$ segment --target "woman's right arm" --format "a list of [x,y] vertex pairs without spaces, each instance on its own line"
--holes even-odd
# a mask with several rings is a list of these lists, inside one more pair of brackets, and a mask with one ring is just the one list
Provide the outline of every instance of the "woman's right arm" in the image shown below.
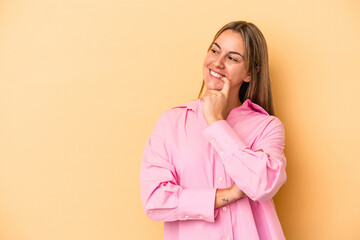
[[246,196],[244,192],[239,189],[236,184],[234,184],[230,187],[225,189],[217,189],[216,195],[215,198],[215,209],[219,208],[236,201],[241,198]]
[[157,221],[197,220],[201,220],[214,222],[217,210],[214,210],[216,193],[218,189],[211,188],[184,189],[178,183],[178,177],[175,167],[170,160],[170,150],[171,146],[168,146],[169,142],[165,139],[172,134],[176,134],[166,125],[170,120],[164,112],[158,121],[152,134],[146,143],[142,159],[140,180],[141,188],[141,196],[144,209],[146,213],[152,220]]

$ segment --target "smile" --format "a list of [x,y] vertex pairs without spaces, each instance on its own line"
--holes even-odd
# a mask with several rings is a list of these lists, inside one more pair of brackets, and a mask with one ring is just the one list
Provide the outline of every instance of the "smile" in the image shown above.
[[217,78],[221,78],[225,76],[218,73],[211,70],[210,69],[210,74],[215,77]]

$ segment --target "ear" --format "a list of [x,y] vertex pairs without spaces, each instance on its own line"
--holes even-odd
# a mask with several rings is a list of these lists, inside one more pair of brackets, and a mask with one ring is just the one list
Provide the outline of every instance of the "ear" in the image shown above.
[[[251,76],[249,72],[247,76],[243,81],[246,82],[250,82],[251,80]],[[255,68],[257,69],[257,73],[259,73],[260,69],[260,67],[258,66]]]
[[246,82],[250,82],[251,81],[251,77],[249,73],[247,76],[243,81]]

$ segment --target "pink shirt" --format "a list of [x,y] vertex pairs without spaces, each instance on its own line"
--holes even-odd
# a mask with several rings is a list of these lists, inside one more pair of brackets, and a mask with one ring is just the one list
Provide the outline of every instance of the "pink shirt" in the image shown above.
[[[227,119],[215,122],[209,126],[204,119],[202,111],[202,100],[199,99],[166,111],[162,114],[146,144],[143,155],[140,180],[142,200],[145,212],[152,220],[164,222],[164,239],[171,240],[214,240],[227,239],[236,240],[243,239],[247,240],[260,239],[285,239],[275,208],[272,198],[286,180],[286,159],[283,152],[284,146],[284,130],[283,125],[278,118],[268,115],[264,109],[248,100],[238,107],[231,111]],[[216,189],[231,187],[234,182],[247,196],[214,211]]]

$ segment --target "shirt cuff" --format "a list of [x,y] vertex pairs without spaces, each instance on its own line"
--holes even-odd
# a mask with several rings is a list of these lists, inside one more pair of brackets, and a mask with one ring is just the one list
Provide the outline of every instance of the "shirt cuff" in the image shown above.
[[179,220],[204,220],[210,222],[214,222],[216,215],[216,211],[214,210],[216,189],[211,189],[183,189],[181,193],[179,198],[178,217]]
[[203,133],[205,137],[212,145],[219,155],[223,158],[231,154],[239,149],[243,149],[248,147],[240,137],[227,122],[226,120],[220,120],[213,123],[206,128]]

